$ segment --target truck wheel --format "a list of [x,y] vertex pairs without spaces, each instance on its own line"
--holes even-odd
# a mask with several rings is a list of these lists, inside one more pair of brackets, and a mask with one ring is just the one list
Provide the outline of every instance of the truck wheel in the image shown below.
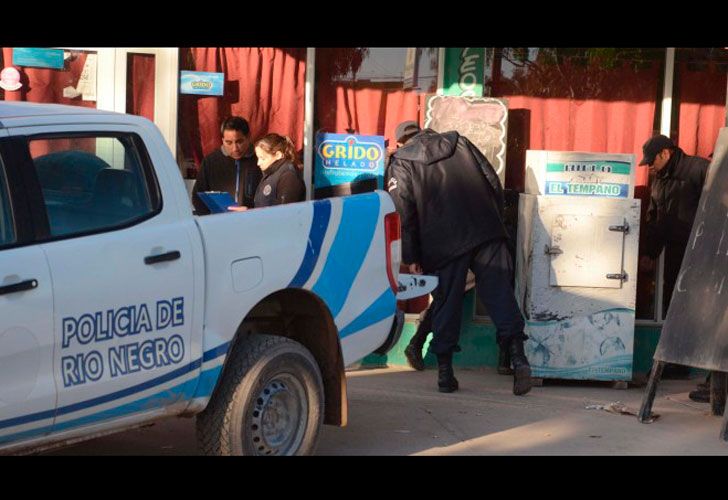
[[223,374],[223,378],[205,410],[197,416],[197,437],[203,452],[210,455],[308,455],[315,451],[322,423],[324,408],[323,383],[317,363],[308,350],[298,342],[282,337],[267,335],[252,335],[243,341],[236,343]]

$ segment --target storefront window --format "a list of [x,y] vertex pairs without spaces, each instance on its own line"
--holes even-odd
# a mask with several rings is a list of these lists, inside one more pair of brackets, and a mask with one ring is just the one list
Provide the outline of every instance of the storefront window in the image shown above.
[[[639,161],[642,143],[659,129],[665,49],[597,48],[495,48],[486,51],[485,94],[493,97],[506,98],[508,102],[508,144],[505,188],[523,193],[525,182],[525,150],[579,151],[634,154]],[[637,317],[653,319],[655,306],[654,275],[639,275]],[[635,197],[642,199],[643,218],[648,200],[647,167],[637,167]],[[485,315],[485,308],[478,303],[475,316]]]
[[126,113],[144,117],[154,122],[155,92],[156,78],[155,69],[155,54],[135,53],[126,53],[127,60],[126,97]]
[[97,95],[96,80],[96,71],[98,59],[98,52],[83,50],[63,50],[63,66],[59,68],[49,68],[26,65],[14,64],[13,59],[14,48],[5,47],[0,50],[0,69],[13,66],[19,71],[21,88],[14,90],[0,88],[0,100],[15,101],[24,101],[40,103],[52,103],[92,108],[96,108]]

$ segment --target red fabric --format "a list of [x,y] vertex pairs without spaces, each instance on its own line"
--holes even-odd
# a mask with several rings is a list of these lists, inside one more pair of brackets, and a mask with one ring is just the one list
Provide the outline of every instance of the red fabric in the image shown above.
[[299,151],[303,149],[306,48],[246,48],[180,48],[180,70],[225,73],[225,95],[221,97],[207,96],[180,95],[179,108],[179,142],[184,158],[191,158],[199,166],[203,158],[221,146],[220,125],[225,118],[232,115],[240,116],[249,121],[253,140],[268,133],[273,132],[290,137]]
[[[497,80],[493,86],[494,97],[507,97],[509,112],[527,110],[529,123],[526,140],[521,139],[522,149],[620,153],[635,154],[638,162],[641,157],[642,145],[653,133],[657,91],[660,80],[659,65],[655,64],[650,68],[636,71],[630,67],[596,71],[592,68],[554,67],[532,74],[532,81],[504,82],[500,86]],[[647,186],[647,167],[637,167],[636,186]],[[517,168],[517,182],[522,182],[524,165],[514,165],[509,161],[509,168]],[[548,81],[550,85],[538,86],[536,81]],[[509,128],[509,141],[519,141],[519,137],[512,137]],[[560,71],[561,75],[544,75],[549,72]],[[514,93],[515,88],[529,93]]]
[[700,71],[690,69],[689,65],[685,63],[678,63],[679,116],[678,133],[678,145],[689,155],[696,155],[707,158],[713,151],[720,128],[725,126],[726,120],[726,88],[727,83],[725,70],[719,71],[714,68]]
[[127,61],[127,96],[126,113],[144,117],[154,122],[155,88],[155,56],[152,54],[147,54],[129,53]]
[[316,70],[323,73],[321,79],[317,78],[317,114],[319,130],[334,133],[344,133],[348,130],[352,130],[361,135],[382,135],[389,141],[389,148],[393,149],[395,142],[395,129],[399,123],[409,120],[419,121],[419,111],[424,105],[425,95],[401,88],[401,83],[396,82],[375,87],[370,84],[360,86],[333,82],[326,78],[325,68]]

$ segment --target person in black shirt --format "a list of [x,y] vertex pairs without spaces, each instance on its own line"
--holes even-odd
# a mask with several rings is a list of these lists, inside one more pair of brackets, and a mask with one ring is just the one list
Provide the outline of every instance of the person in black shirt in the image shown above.
[[252,207],[254,203],[254,195],[262,176],[250,137],[250,131],[248,122],[240,117],[233,116],[226,119],[221,125],[222,143],[221,148],[207,156],[202,162],[192,194],[192,202],[196,213],[200,215],[209,214],[209,210],[196,193],[207,191],[227,191],[241,207]]

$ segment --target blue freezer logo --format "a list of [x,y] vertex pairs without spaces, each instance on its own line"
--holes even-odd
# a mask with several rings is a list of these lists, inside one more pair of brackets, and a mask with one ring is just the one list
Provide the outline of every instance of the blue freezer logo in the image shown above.
[[627,198],[630,187],[626,184],[602,183],[587,183],[548,181],[546,184],[546,195],[584,196],[615,198]]

